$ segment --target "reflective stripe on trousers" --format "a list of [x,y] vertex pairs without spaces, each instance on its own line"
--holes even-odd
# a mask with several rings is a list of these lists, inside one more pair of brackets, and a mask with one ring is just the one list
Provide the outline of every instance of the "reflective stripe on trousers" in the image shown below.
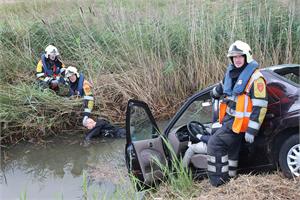
[[232,177],[236,176],[237,172],[238,162],[237,160],[230,160],[229,158],[228,162],[229,166],[229,170],[228,172],[230,177]]
[[228,172],[228,155],[225,155],[220,157],[210,156],[209,154],[208,159],[208,169],[206,169],[210,172],[217,173],[217,174],[226,173]]

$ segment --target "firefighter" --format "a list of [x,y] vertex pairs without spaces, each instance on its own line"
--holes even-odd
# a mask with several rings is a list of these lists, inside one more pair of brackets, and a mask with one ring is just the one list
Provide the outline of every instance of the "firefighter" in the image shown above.
[[238,160],[240,148],[243,139],[249,143],[253,143],[256,136],[265,117],[268,103],[267,98],[266,85],[264,77],[258,68],[258,64],[252,57],[251,47],[248,44],[241,41],[235,41],[229,48],[227,56],[231,62],[228,66],[222,83],[221,83],[213,89],[211,94],[213,98],[218,98],[223,97],[219,109],[219,122],[223,125],[210,138],[207,145],[208,163],[208,174],[210,182],[213,186],[217,186],[221,185],[227,181],[232,177],[236,176],[238,164]]
[[89,118],[94,105],[94,99],[92,91],[92,86],[88,81],[84,79],[84,75],[83,74],[78,72],[77,68],[76,68],[72,66],[68,66],[70,67],[67,67],[65,73],[65,77],[68,79],[70,88],[69,89],[69,96],[76,96],[83,97],[84,104],[83,102],[84,109],[82,125],[84,126],[88,128],[88,120]]
[[65,68],[65,66],[59,59],[59,55],[60,55],[58,50],[55,46],[51,45],[48,45],[45,50],[45,52],[41,57],[36,67],[36,77],[38,81],[39,86],[43,88],[50,88],[55,91],[58,91],[59,87],[58,88],[59,83],[65,83],[63,76]]

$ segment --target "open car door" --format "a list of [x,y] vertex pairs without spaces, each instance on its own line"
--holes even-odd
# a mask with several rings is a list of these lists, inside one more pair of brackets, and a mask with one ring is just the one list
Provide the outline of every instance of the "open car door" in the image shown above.
[[126,164],[128,171],[133,177],[137,179],[138,185],[138,189],[142,189],[144,186],[148,186],[153,184],[157,180],[162,180],[163,174],[161,168],[163,166],[167,163],[166,160],[166,156],[163,145],[163,140],[155,121],[146,103],[141,101],[133,100],[128,101],[126,116],[126,141],[125,154]]

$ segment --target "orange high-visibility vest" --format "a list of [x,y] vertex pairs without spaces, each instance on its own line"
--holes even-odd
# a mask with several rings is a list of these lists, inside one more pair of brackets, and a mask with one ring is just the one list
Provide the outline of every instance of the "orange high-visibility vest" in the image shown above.
[[[248,82],[243,93],[237,96],[225,97],[232,100],[236,102],[236,110],[230,110],[231,113],[234,117],[234,121],[232,127],[233,132],[237,133],[238,134],[247,130],[250,116],[252,112],[252,102],[249,96],[248,95],[252,86],[254,81],[263,76],[259,70],[256,70],[251,76],[251,77]],[[223,101],[221,101],[219,107],[219,121],[221,124],[228,110],[229,113],[229,108],[227,108],[227,103]]]

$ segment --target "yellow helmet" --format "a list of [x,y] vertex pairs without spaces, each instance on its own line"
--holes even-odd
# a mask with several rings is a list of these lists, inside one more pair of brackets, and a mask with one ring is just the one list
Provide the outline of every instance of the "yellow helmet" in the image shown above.
[[78,77],[76,78],[79,78],[79,74],[77,68],[72,66],[68,66],[66,70],[65,71],[65,77],[68,78],[74,74]]
[[245,55],[247,63],[251,63],[249,62],[253,61],[251,48],[250,47],[248,44],[239,40],[238,40],[231,44],[228,51],[227,57],[231,57],[239,55]]

